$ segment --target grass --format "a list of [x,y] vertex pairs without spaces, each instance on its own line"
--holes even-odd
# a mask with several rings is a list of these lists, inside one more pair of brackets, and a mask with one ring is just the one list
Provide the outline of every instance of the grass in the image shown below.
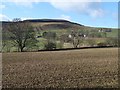
[[112,32],[107,32],[107,37],[118,37],[118,30],[117,29],[113,29]]
[[33,52],[13,53],[3,53],[3,62],[2,60],[3,66],[3,80],[2,85],[3,83],[3,88],[30,88],[43,88],[47,87],[60,88],[76,88],[74,87],[81,88],[91,88],[91,87],[95,88],[102,87],[106,87],[113,88],[118,87],[118,77],[117,79],[118,71],[118,61],[117,63],[118,57],[117,48],[106,48],[102,49],[87,49],[68,51],[58,51],[38,52]]

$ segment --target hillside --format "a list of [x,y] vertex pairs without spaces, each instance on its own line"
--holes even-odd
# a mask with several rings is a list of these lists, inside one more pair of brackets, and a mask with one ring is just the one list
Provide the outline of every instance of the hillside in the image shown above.
[[[40,28],[42,30],[59,29],[88,29],[86,30],[92,29],[97,30],[104,29],[102,30],[111,29],[113,28],[101,28],[103,27],[100,28],[87,26],[77,23],[66,20],[60,19],[27,19],[29,20],[25,20],[21,21],[24,22],[29,21],[33,26],[34,27]],[[9,21],[1,21],[2,25],[4,26],[6,24],[12,23]]]
[[[32,48],[34,47],[27,48],[27,52],[28,51],[36,50],[35,51],[39,50],[43,50],[47,47],[44,46],[49,42],[47,41],[51,41],[55,43],[55,47],[56,49],[71,48],[81,47],[92,46],[106,45],[111,46],[117,46],[118,31],[117,29],[107,28],[102,28],[86,26],[81,24],[76,23],[65,20],[53,19],[34,19],[30,20],[25,20],[20,22],[25,22],[29,21],[30,23],[34,28],[33,28],[35,32],[35,36],[38,41],[39,42],[35,45],[38,46],[33,49]],[[2,22],[3,30],[3,41],[5,44],[4,49],[6,50],[2,50],[7,52],[10,51],[17,51],[17,47],[12,45],[13,40],[9,37],[14,37],[13,36],[9,36],[10,34],[9,32],[8,34],[6,27],[9,26],[10,23],[13,23],[11,22]],[[74,46],[76,45],[72,42],[76,42],[77,44],[77,46]],[[77,39],[73,39],[73,37],[75,38]],[[16,23],[15,21],[14,23]],[[5,36],[6,34],[6,38]]]
[[[77,27],[75,28],[82,27],[83,27],[83,25],[76,23],[65,20],[59,19],[33,19],[29,20],[24,20],[23,22],[29,21],[34,27],[42,27],[44,29],[63,29],[70,28],[74,28]],[[2,21],[3,26],[4,24],[8,24],[12,22],[9,21]]]
[[23,21],[28,21],[32,23],[34,27],[35,26],[36,27],[40,26],[44,29],[42,30],[46,29],[50,29],[48,30],[53,29],[85,29],[89,30],[90,29],[95,29],[93,30],[97,29],[95,30],[104,29],[102,30],[111,29],[113,28],[104,28],[102,27],[100,28],[88,26],[81,24],[73,22],[67,20],[59,19],[31,19],[29,20],[25,20]]
[[106,28],[100,27],[102,28],[88,26],[73,22],[65,20],[59,19],[33,19],[29,20],[24,20],[23,22],[27,21],[31,22],[32,26],[36,29],[34,30],[41,31],[47,31],[51,30],[56,32],[59,33],[57,32],[65,33],[63,32],[67,33],[72,30],[81,30],[91,32],[106,32],[107,36],[110,37],[117,37],[118,35],[118,30],[113,28]]

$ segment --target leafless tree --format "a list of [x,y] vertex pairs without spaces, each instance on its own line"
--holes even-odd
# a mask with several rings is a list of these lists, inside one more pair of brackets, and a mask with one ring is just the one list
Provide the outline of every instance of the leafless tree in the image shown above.
[[17,46],[19,51],[22,52],[23,52],[24,48],[31,45],[35,45],[37,41],[35,37],[35,34],[33,28],[29,22],[27,21],[21,21],[21,20],[17,18],[12,21],[14,22],[10,22],[7,26],[6,28],[10,33],[9,32],[10,37],[10,41],[11,39]]
[[72,40],[72,43],[74,47],[74,48],[78,48],[80,44],[81,40],[83,40],[84,36],[82,33],[76,31],[72,31],[71,35],[72,37],[71,36]]

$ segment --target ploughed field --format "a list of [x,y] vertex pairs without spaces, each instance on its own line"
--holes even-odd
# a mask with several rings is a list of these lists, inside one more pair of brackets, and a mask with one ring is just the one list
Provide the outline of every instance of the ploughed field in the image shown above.
[[3,70],[3,74],[2,78],[3,82],[2,81],[3,88],[43,88],[47,87],[47,88],[51,87],[56,88],[89,88],[93,87],[94,88],[105,87],[114,88],[118,87],[118,49],[116,48],[99,48],[95,49],[83,49],[79,50],[61,51],[56,51],[36,52],[29,52],[15,53],[3,53],[3,58],[2,62]]

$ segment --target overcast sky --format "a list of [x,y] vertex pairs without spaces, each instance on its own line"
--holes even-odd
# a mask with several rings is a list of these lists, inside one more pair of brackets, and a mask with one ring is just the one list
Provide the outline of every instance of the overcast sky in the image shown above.
[[21,18],[22,20],[29,19],[64,19],[82,24],[87,26],[102,27],[106,27],[117,28],[118,26],[118,0],[103,0],[107,2],[103,2],[102,0],[84,0],[84,2],[80,0],[66,0],[66,3],[65,0],[57,1],[59,0],[4,0],[0,5],[0,9],[2,10],[0,13],[0,20],[2,20],[6,21],[11,20],[14,18]]

